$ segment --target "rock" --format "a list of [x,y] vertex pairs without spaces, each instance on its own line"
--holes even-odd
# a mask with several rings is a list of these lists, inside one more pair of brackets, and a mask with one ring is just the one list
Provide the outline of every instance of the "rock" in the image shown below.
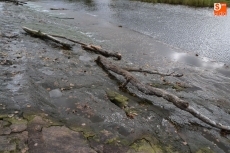
[[61,97],[62,95],[62,93],[60,89],[53,89],[55,90],[51,90],[49,93],[50,97],[53,98]]
[[9,141],[7,136],[0,136],[0,152],[15,152],[16,150],[16,143],[12,143]]
[[26,130],[27,128],[27,121],[23,119],[9,118],[4,118],[4,120],[10,122],[11,124],[9,128],[10,128],[12,132],[21,132]]
[[[62,152],[69,153],[77,152],[86,153],[95,153],[97,152],[90,148],[90,147],[86,142],[81,133],[73,131],[64,126],[54,126],[47,128],[43,127],[41,134],[42,134],[42,141],[35,141],[33,145],[32,147],[31,145],[30,152],[47,152],[64,153]],[[34,145],[35,143],[36,145],[35,147]]]
[[10,127],[11,131],[14,132],[21,132],[26,130],[27,129],[27,125],[25,124],[12,124]]
[[6,121],[0,120],[0,135],[4,135],[2,134],[7,135],[11,133],[11,129],[8,127],[10,124],[10,123]]

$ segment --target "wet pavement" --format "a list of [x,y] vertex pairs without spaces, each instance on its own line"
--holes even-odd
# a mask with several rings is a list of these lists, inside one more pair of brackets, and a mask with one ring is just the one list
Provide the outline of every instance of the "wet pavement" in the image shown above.
[[[147,36],[124,27],[120,27],[101,18],[80,11],[76,13],[66,9],[63,15],[61,10],[51,12],[44,8],[38,3],[32,2],[24,6],[18,6],[8,3],[0,3],[0,64],[0,124],[0,152],[8,151],[15,152],[42,152],[63,152],[103,152],[118,153],[127,152],[131,153],[140,152],[192,152],[196,153],[205,152],[230,152],[230,146],[229,136],[195,118],[191,115],[177,108],[161,98],[153,96],[145,96],[132,86],[128,84],[127,90],[121,90],[117,87],[125,80],[115,74],[109,75],[98,66],[93,60],[99,55],[82,50],[80,46],[75,45],[72,50],[66,50],[51,42],[32,37],[24,32],[21,27],[26,26],[33,29],[58,34],[87,43],[93,43],[109,50],[119,51],[124,57],[121,61],[110,60],[119,65],[134,67],[143,67],[151,70],[158,69],[163,72],[174,71],[185,74],[182,78],[165,77],[170,84],[165,85],[159,76],[134,73],[139,79],[148,84],[162,88],[186,100],[195,108],[213,120],[218,121],[226,125],[230,125],[230,103],[229,86],[230,82],[228,66],[221,63],[206,61],[202,58],[183,53],[169,45],[158,42]],[[113,103],[107,95],[107,91],[114,91],[128,98],[128,111],[136,115],[132,119],[127,114],[127,110],[122,109]],[[176,82],[181,82],[187,85],[187,89],[175,87]],[[61,16],[74,17],[74,20],[57,19]]]

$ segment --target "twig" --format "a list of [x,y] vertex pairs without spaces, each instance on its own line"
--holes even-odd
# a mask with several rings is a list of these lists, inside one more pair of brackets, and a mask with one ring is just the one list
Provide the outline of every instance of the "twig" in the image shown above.
[[191,106],[190,106],[188,102],[181,99],[175,95],[172,94],[162,89],[156,88],[146,85],[142,83],[132,75],[132,74],[125,70],[109,62],[104,58],[100,56],[99,55],[96,61],[99,65],[100,65],[106,70],[108,71],[109,70],[121,75],[129,82],[138,89],[138,90],[147,95],[153,95],[164,98],[166,100],[173,103],[175,106],[183,110],[188,112],[193,115],[193,116],[210,125],[219,129],[224,130],[230,131],[230,126],[226,126],[221,124],[222,123],[217,123],[202,114],[194,108]]
[[177,77],[181,77],[184,75],[182,74],[173,74],[176,72],[168,73],[163,73],[156,71],[145,70],[141,68],[121,68],[123,69],[130,72],[141,72],[151,74],[157,74],[161,76],[170,76]]
[[67,10],[69,9],[63,8],[50,8],[50,10]]
[[100,54],[106,57],[116,57],[119,61],[122,57],[121,54],[117,53],[113,53],[102,49],[101,47],[93,45],[88,45],[79,41],[74,40],[69,38],[67,38],[63,36],[58,35],[50,34],[51,36],[65,39],[67,40],[81,45],[81,47],[85,50],[89,50],[95,52],[96,54]]
[[28,4],[26,2],[14,0],[0,0],[1,1],[6,2],[10,2],[16,4],[14,5],[19,5]]
[[122,56],[120,55],[122,54],[109,52],[107,51],[102,49],[102,48],[92,45],[82,45],[81,47],[85,50],[89,50],[95,52],[96,54],[100,54],[106,57],[115,57],[119,60],[121,60]]
[[55,18],[62,19],[73,19],[75,18],[69,17],[57,17]]
[[48,39],[60,44],[64,47],[68,49],[71,49],[72,47],[70,44],[63,42],[59,40],[48,34],[44,33],[40,31],[33,30],[26,27],[23,27],[23,30],[30,34],[30,35],[42,38]]
[[87,45],[87,44],[74,40],[63,36],[52,34],[50,34],[51,36],[65,39],[72,42],[82,45]]

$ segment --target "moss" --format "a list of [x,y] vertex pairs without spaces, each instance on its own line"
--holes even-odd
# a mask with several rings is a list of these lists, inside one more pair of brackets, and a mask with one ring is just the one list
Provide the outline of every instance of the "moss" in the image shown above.
[[175,84],[171,87],[177,91],[181,91],[185,89],[184,88],[176,84]]
[[116,92],[112,91],[106,91],[107,95],[111,102],[112,102],[116,105],[121,108],[125,108],[128,104],[128,100],[130,100],[128,98]]
[[117,142],[117,138],[116,137],[114,138],[108,139],[106,142],[106,144],[115,144]]
[[23,117],[29,121],[33,120],[36,115],[31,115],[25,114],[27,115],[23,114]]
[[69,126],[71,127],[67,127],[70,129],[77,132],[82,132],[84,137],[86,138],[93,137],[96,135],[92,130],[86,127],[81,127],[73,126]]
[[0,114],[0,119],[3,119],[8,117],[8,115],[6,114]]
[[199,149],[196,153],[214,153],[210,148],[206,147],[204,148]]
[[156,145],[153,145],[153,146],[148,142],[144,139],[140,139],[142,140],[138,140],[131,145],[130,147],[136,151],[137,152],[153,153],[163,153],[163,151],[160,146]]
[[27,120],[21,119],[22,118],[18,119],[13,117],[11,118],[4,118],[3,120],[7,121],[13,124],[27,124]]

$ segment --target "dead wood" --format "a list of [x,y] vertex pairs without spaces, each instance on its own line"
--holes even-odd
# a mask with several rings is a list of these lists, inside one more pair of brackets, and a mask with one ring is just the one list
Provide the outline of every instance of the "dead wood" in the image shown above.
[[191,106],[190,106],[188,102],[181,99],[175,95],[172,94],[162,89],[157,88],[146,85],[142,83],[137,79],[129,72],[109,62],[104,58],[100,56],[99,55],[96,61],[99,65],[100,65],[107,71],[112,71],[118,74],[123,76],[126,80],[125,85],[130,82],[133,86],[135,86],[138,90],[147,95],[153,95],[164,98],[166,100],[173,103],[175,106],[183,110],[188,112],[193,115],[193,116],[210,125],[219,129],[224,130],[230,131],[230,126],[226,126],[216,122],[210,119],[202,114],[194,108]]
[[0,2],[7,2],[14,3],[15,5],[19,5],[28,4],[26,2],[14,0],[0,0]]
[[59,40],[48,34],[44,33],[40,31],[30,29],[26,27],[23,27],[23,30],[33,36],[38,37],[42,39],[48,39],[62,45],[63,47],[67,49],[71,49],[72,47],[70,44],[63,42],[60,40]]
[[75,19],[72,17],[57,17],[55,18],[62,19]]
[[117,53],[107,52],[109,51],[103,50],[100,46],[88,45],[82,45],[82,47],[84,50],[88,50],[92,51],[97,54],[100,54],[106,57],[115,57],[119,60],[121,60],[122,57],[121,54]]
[[130,72],[141,72],[151,74],[157,74],[163,77],[164,76],[170,76],[177,77],[181,77],[184,75],[182,74],[175,74],[175,72],[167,73],[162,73],[157,71],[153,71],[147,70],[140,68],[121,68],[123,69]]
[[60,38],[65,39],[72,42],[82,45],[88,45],[79,41],[74,40],[63,36],[58,35],[50,34],[51,36]]
[[50,8],[50,10],[67,10],[69,9],[63,8]]

